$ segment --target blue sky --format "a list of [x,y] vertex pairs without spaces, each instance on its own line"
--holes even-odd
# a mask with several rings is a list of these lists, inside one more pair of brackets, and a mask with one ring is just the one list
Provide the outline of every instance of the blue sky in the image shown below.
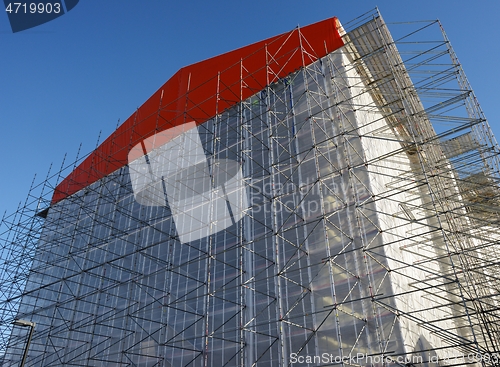
[[292,29],[298,25],[305,25],[333,16],[345,23],[378,6],[386,22],[440,19],[464,68],[466,74],[496,135],[500,136],[498,99],[496,86],[500,85],[500,49],[498,20],[500,1],[425,0],[419,1],[371,1],[296,0],[212,1],[186,0],[182,1],[162,0],[82,0],[72,11],[53,21],[32,29],[12,34],[6,14],[0,14],[0,134],[1,138],[0,215],[15,211],[19,202],[24,201],[34,174],[38,175],[38,182],[44,178],[51,163],[59,168],[65,153],[69,154],[66,162],[74,161],[81,142],[83,154],[94,149],[100,132],[102,141],[115,129],[119,119],[123,121],[181,67]]

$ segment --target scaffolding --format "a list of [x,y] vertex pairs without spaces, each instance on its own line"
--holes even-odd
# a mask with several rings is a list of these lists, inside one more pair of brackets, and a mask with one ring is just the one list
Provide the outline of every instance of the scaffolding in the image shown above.
[[[265,82],[258,81],[261,70],[251,70],[257,50],[213,76],[213,97],[193,106],[198,87],[188,87],[177,116],[187,122],[203,120],[195,129],[196,143],[204,150],[212,181],[208,187],[190,186],[195,195],[217,186],[216,168],[229,171],[229,162],[236,162],[244,181],[245,208],[239,217],[228,207],[232,222],[222,229],[215,218],[208,236],[184,240],[173,205],[141,205],[131,182],[133,163],[120,167],[113,159],[91,165],[88,177],[98,177],[79,190],[54,202],[54,192],[61,192],[61,182],[91,157],[92,153],[51,173],[39,184],[33,183],[25,203],[1,221],[0,350],[3,366],[18,366],[29,333],[12,324],[15,319],[37,322],[26,366],[330,366],[425,366],[440,365],[499,366],[500,343],[500,150],[446,35],[439,21],[397,23],[387,26],[377,9],[347,23],[335,23],[344,45],[337,49],[320,49],[299,27],[259,49],[265,56]],[[155,117],[158,131],[171,127],[171,120],[161,118],[165,112],[172,113],[173,105],[165,105],[162,91]],[[133,136],[141,133],[140,120],[146,118],[137,112],[130,127]],[[224,82],[237,70],[240,76],[235,87]],[[298,46],[284,55],[282,48],[293,38]],[[286,65],[301,61],[300,68],[283,75]],[[120,136],[110,146],[124,144]],[[163,177],[157,182],[169,187]]]

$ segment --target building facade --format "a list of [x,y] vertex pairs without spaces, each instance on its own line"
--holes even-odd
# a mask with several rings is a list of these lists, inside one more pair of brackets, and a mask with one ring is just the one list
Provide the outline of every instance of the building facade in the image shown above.
[[[26,277],[19,281],[17,294],[4,301],[13,311],[3,316],[37,323],[28,351],[26,366],[219,366],[422,365],[495,365],[494,356],[499,352],[498,273],[499,151],[445,35],[440,44],[413,55],[395,42],[378,11],[356,24],[342,26],[335,17],[181,69],[54,189],[50,205],[38,214],[43,221]],[[18,366],[25,347],[26,329],[15,326],[8,330],[3,366]]]

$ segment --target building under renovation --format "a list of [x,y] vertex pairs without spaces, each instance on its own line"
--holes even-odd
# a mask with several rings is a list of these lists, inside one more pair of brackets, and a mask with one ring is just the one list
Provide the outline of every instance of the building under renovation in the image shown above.
[[108,138],[91,153],[48,174],[42,183],[34,183],[24,206],[1,222],[0,347],[4,366],[213,366],[498,366],[500,357],[500,225],[500,150],[439,21],[390,26],[392,34],[377,9],[343,25],[334,17],[180,69]]

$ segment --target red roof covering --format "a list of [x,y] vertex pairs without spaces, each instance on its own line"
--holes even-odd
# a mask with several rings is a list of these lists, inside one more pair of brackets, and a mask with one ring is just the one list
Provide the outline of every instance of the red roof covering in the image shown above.
[[56,187],[52,200],[55,203],[104,177],[128,163],[127,157],[130,149],[142,140],[158,132],[192,121],[201,124],[221,112],[248,98],[270,84],[309,64],[344,45],[337,30],[338,24],[336,17],[326,20],[279,35],[244,47],[182,68],[161,87],[131,116],[70,174]]

